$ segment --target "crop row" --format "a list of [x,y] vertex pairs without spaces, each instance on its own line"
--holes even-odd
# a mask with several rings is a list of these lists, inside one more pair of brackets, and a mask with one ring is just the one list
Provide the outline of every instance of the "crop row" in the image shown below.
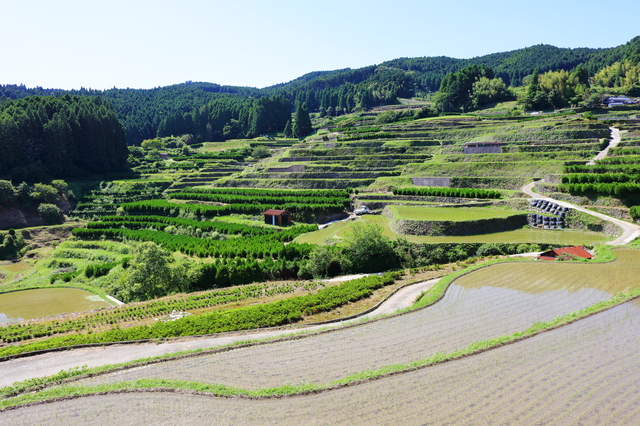
[[[573,174],[580,173],[598,174],[611,173],[617,173],[633,175],[640,174],[640,163],[636,162],[632,162],[631,164],[607,163],[598,163],[598,164],[589,166],[585,165],[566,165],[564,168],[565,173]],[[640,157],[636,160],[640,161]]]
[[590,194],[605,195],[619,197],[623,197],[632,196],[640,194],[640,184],[632,183],[584,183],[580,184],[576,183],[568,183],[566,184],[560,184],[558,189],[562,192],[566,192],[572,194]]
[[216,153],[214,152],[198,153],[194,153],[187,156],[180,156],[172,157],[176,161],[188,160],[201,159],[235,159],[239,158],[241,159],[249,154],[249,151],[245,149],[231,149]]
[[[241,224],[218,221],[201,221],[190,219],[174,217],[145,215],[147,216],[103,216],[100,221],[110,226],[102,226],[108,228],[118,227],[127,223],[134,223],[138,222],[143,223],[158,223],[185,228],[190,227],[200,229],[205,232],[217,231],[218,232],[231,235],[260,235],[273,234],[280,231],[272,228],[257,227]],[[88,227],[98,228],[101,227],[89,223]]]
[[252,329],[278,326],[298,322],[306,315],[332,310],[342,305],[368,297],[377,289],[393,283],[397,276],[387,273],[381,277],[371,276],[349,281],[338,286],[327,287],[315,293],[260,305],[255,305],[237,309],[218,311],[197,316],[191,316],[171,322],[158,322],[152,325],[136,326],[122,329],[116,328],[105,332],[54,337],[38,342],[17,346],[8,346],[0,349],[0,356],[4,356],[31,351],[82,344],[112,342],[209,334],[231,331]]
[[222,206],[216,206],[199,204],[181,203],[172,203],[165,200],[149,200],[145,201],[121,204],[122,209],[130,213],[139,213],[162,212],[166,214],[176,210],[187,211],[207,217],[220,216],[232,214],[259,214],[269,209],[284,209],[292,213],[303,212],[334,213],[340,212],[344,210],[344,204],[306,204],[290,203],[283,205],[243,204],[234,204]]
[[595,161],[598,165],[613,164],[631,164],[633,165],[640,164],[640,156],[627,156],[623,157],[606,157],[600,160]]
[[640,182],[640,174],[634,174],[632,175],[620,173],[603,173],[599,174],[595,173],[579,173],[577,174],[567,174],[562,176],[562,183],[574,184],[575,183],[614,183],[618,182],[620,183],[627,182],[636,183]]
[[232,258],[239,257],[263,258],[267,257],[292,259],[305,257],[310,250],[309,246],[294,243],[285,245],[281,243],[291,241],[300,234],[316,229],[312,224],[308,226],[296,226],[276,234],[262,235],[222,240],[212,240],[182,235],[170,234],[165,232],[152,230],[134,230],[119,228],[93,229],[75,228],[72,232],[75,237],[91,240],[97,240],[103,238],[118,240],[151,241],[156,243],[170,251],[179,251],[191,256]]
[[345,190],[312,190],[298,189],[294,190],[286,189],[266,189],[227,187],[185,187],[182,192],[213,194],[224,194],[261,197],[263,196],[276,197],[294,197],[307,198],[311,197],[320,198],[349,198],[349,191]]
[[213,194],[203,193],[197,193],[185,191],[169,194],[168,198],[174,199],[216,202],[231,204],[243,203],[252,204],[265,204],[276,205],[307,204],[311,205],[318,204],[326,204],[341,205],[346,208],[350,203],[350,199],[343,197],[298,197],[294,196],[288,197],[262,195],[264,196],[250,195]]
[[522,145],[518,146],[518,151],[521,152],[531,153],[536,152],[562,152],[567,151],[572,152],[585,151],[589,153],[594,154],[597,152],[598,144],[594,143],[592,144],[570,144],[548,145]]
[[129,305],[123,305],[114,309],[101,310],[82,317],[65,320],[56,320],[46,323],[34,323],[12,324],[0,328],[0,343],[13,343],[34,338],[87,330],[97,327],[129,321],[133,321],[157,317],[168,314],[174,310],[184,311],[208,308],[224,304],[265,296],[290,293],[299,287],[309,290],[315,290],[320,284],[315,282],[310,285],[283,283],[275,285],[257,284],[217,290],[193,295],[179,299],[155,300],[144,303]]
[[502,194],[498,191],[494,190],[488,190],[472,188],[458,188],[436,187],[422,187],[418,188],[393,188],[393,195],[422,196],[435,196],[450,197],[473,198],[501,198]]
[[615,157],[616,156],[628,156],[633,155],[635,156],[640,155],[640,148],[611,148],[609,152],[610,155]]
[[83,211],[89,209],[97,204],[111,204],[111,205],[131,202],[148,200],[161,197],[160,195],[151,193],[150,194],[138,195],[120,196],[117,194],[93,195],[85,196],[81,199],[84,201],[76,206]]

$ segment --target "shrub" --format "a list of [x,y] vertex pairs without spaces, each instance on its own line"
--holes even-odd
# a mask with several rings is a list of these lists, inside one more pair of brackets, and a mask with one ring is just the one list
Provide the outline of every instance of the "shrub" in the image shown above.
[[500,255],[504,254],[504,253],[501,247],[494,243],[485,243],[479,247],[476,253],[477,256],[485,256]]
[[49,225],[54,224],[59,224],[63,222],[63,218],[61,210],[56,206],[52,204],[44,203],[38,206],[37,210],[44,222]]

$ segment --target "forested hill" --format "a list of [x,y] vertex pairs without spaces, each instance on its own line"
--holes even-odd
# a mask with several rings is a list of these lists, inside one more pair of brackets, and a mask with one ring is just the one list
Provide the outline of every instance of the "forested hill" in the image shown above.
[[128,152],[123,128],[111,106],[98,97],[82,97],[65,94],[59,97],[49,96],[33,96],[17,100],[6,101],[0,104],[0,179],[10,178],[17,182],[46,182],[56,178],[80,177],[95,173],[102,173],[128,170],[127,160]]
[[0,99],[16,99],[36,95],[42,96],[49,95],[59,96],[65,94],[80,96],[99,96],[110,101],[118,117],[125,129],[127,142],[131,144],[139,144],[142,140],[155,137],[160,124],[166,117],[190,112],[219,98],[234,97],[246,98],[260,96],[260,89],[230,86],[223,86],[211,83],[191,82],[185,83],[150,89],[116,89],[100,90],[84,89],[67,91],[58,89],[28,88],[23,85],[0,85]]
[[[401,58],[361,68],[311,72],[291,81],[262,89],[190,82],[151,89],[122,89],[94,90],[86,89],[67,91],[10,85],[0,86],[0,99],[15,99],[33,95],[60,95],[65,93],[81,96],[100,96],[110,102],[124,127],[128,144],[138,144],[143,140],[189,127],[191,122],[200,121],[197,126],[203,138],[213,136],[214,140],[224,138],[237,130],[252,133],[270,126],[257,126],[248,121],[261,117],[254,112],[261,107],[249,99],[270,97],[272,103],[285,97],[289,102],[291,110],[299,103],[306,103],[309,111],[351,110],[357,106],[368,107],[374,105],[397,103],[397,97],[409,97],[422,92],[435,92],[446,75],[471,65],[485,65],[493,70],[495,77],[501,77],[507,85],[516,86],[536,69],[541,73],[551,70],[570,70],[582,63],[591,75],[604,67],[623,60],[640,61],[640,36],[623,45],[614,48],[598,49],[582,48],[572,49],[541,45],[468,59],[458,59],[447,57]],[[200,114],[205,112],[212,115],[203,121]]]

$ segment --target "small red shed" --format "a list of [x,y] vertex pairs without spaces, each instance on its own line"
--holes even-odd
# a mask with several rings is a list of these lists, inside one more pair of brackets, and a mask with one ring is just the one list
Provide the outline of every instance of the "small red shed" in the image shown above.
[[593,258],[593,255],[586,250],[583,246],[573,246],[571,247],[567,247],[549,250],[541,253],[538,257],[538,259],[545,260],[556,260],[559,256],[566,255],[588,259]]
[[291,213],[285,210],[269,209],[263,213],[265,218],[265,223],[273,225],[282,226],[290,225],[292,223],[291,218]]

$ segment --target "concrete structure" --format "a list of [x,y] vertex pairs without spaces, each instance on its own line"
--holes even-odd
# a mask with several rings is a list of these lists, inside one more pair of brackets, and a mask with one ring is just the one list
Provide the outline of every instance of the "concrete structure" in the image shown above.
[[501,153],[502,151],[503,142],[468,142],[464,144],[463,154],[476,154],[497,153]]
[[417,186],[440,187],[450,187],[450,177],[413,177],[412,180],[413,184]]
[[292,224],[291,213],[285,210],[269,209],[263,213],[265,218],[265,223],[268,224],[280,226],[284,226]]
[[293,173],[293,172],[302,173],[305,171],[305,165],[291,165],[291,166],[284,168],[271,168],[267,169],[268,174],[269,173],[284,173],[288,172]]

